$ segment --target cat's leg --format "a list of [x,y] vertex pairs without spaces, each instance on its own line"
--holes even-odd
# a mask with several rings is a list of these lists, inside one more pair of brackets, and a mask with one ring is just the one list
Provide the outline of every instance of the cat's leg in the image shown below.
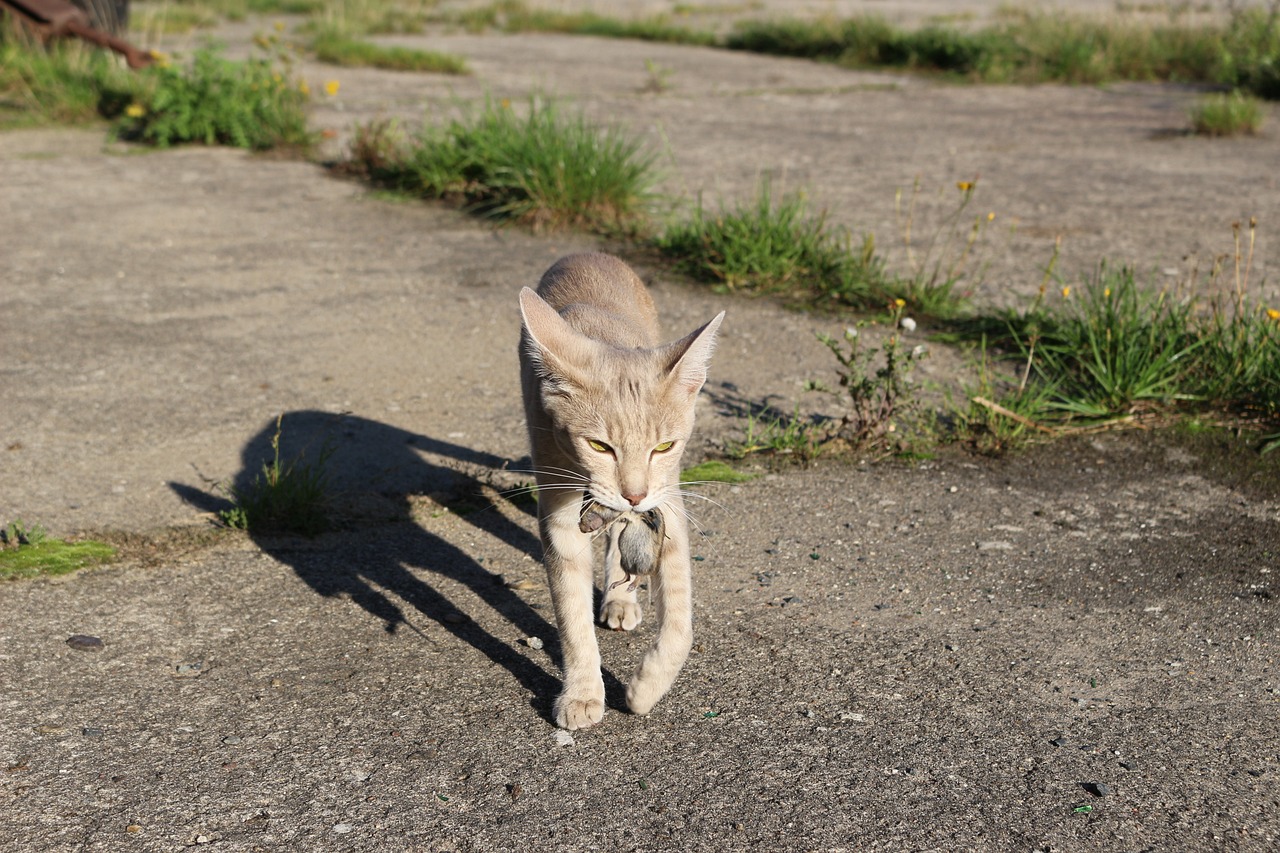
[[544,560],[557,623],[563,660],[563,688],[554,705],[553,714],[557,726],[570,730],[588,727],[602,720],[604,705],[604,688],[593,617],[593,551],[590,538],[578,528],[582,492],[569,489],[544,489],[539,492],[539,521],[544,550]]
[[614,630],[631,631],[642,622],[642,611],[637,599],[637,592],[627,580],[627,576],[622,568],[618,540],[623,527],[622,523],[617,523],[608,528],[604,560],[603,597],[599,617],[601,623]]
[[666,535],[658,569],[651,581],[654,587],[658,625],[654,642],[642,658],[627,686],[626,695],[628,706],[633,713],[647,714],[671,686],[688,656],[692,640],[691,565],[687,527],[680,498],[674,497],[663,507]]

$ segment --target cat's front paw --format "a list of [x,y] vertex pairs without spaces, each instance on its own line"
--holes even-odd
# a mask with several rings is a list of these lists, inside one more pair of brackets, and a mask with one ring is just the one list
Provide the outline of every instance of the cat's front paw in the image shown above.
[[637,602],[624,599],[606,600],[601,607],[600,616],[600,623],[614,630],[630,631],[638,627],[642,620],[642,608]]
[[561,728],[572,731],[589,727],[602,720],[604,705],[602,689],[599,696],[566,690],[556,700],[553,711],[555,722]]

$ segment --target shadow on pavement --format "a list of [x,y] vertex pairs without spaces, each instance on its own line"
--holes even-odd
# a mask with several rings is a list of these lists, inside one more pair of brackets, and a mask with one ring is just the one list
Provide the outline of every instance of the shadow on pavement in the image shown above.
[[[537,537],[499,512],[484,496],[484,484],[478,477],[491,470],[506,468],[510,460],[364,418],[305,410],[284,414],[280,430],[280,459],[313,462],[325,451],[329,490],[356,521],[356,533],[325,538],[322,544],[297,536],[250,534],[263,551],[291,567],[312,590],[326,597],[347,595],[394,634],[403,626],[420,634],[402,605],[406,604],[502,666],[535,697],[533,706],[548,719],[559,680],[512,646],[491,634],[431,582],[433,574],[462,584],[516,627],[521,635],[543,638],[548,653],[558,666],[562,660],[555,627],[504,584],[504,578],[486,569],[476,557],[422,528],[412,515],[412,497],[418,495],[444,496],[446,504],[462,504],[457,515],[484,533],[537,559],[542,549]],[[233,491],[251,490],[265,463],[272,461],[277,425],[273,419],[245,445]],[[182,499],[204,511],[220,511],[233,506],[227,497],[175,482],[169,485]],[[611,704],[621,708],[623,688],[608,672],[604,673]],[[424,453],[452,460],[457,467],[431,462]]]

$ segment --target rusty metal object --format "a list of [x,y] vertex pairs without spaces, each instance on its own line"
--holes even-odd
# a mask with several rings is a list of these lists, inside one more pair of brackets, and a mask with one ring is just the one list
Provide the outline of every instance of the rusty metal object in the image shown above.
[[129,67],[135,69],[146,67],[154,61],[150,53],[135,47],[115,35],[93,27],[86,12],[66,0],[0,0],[0,8],[10,11],[45,40],[65,36],[75,36],[92,43],[112,50],[124,56]]

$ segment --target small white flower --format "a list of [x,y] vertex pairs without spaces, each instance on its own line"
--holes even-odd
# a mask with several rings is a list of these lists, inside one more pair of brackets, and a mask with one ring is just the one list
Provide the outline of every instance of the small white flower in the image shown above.
[[907,332],[914,332],[917,327],[916,321],[910,317],[904,317],[901,321],[901,327]]
[[851,340],[857,337],[859,331],[854,327],[846,327],[844,334],[846,340]]
[[921,344],[913,348],[912,353],[913,358],[918,359],[924,357],[928,351],[927,345]]

